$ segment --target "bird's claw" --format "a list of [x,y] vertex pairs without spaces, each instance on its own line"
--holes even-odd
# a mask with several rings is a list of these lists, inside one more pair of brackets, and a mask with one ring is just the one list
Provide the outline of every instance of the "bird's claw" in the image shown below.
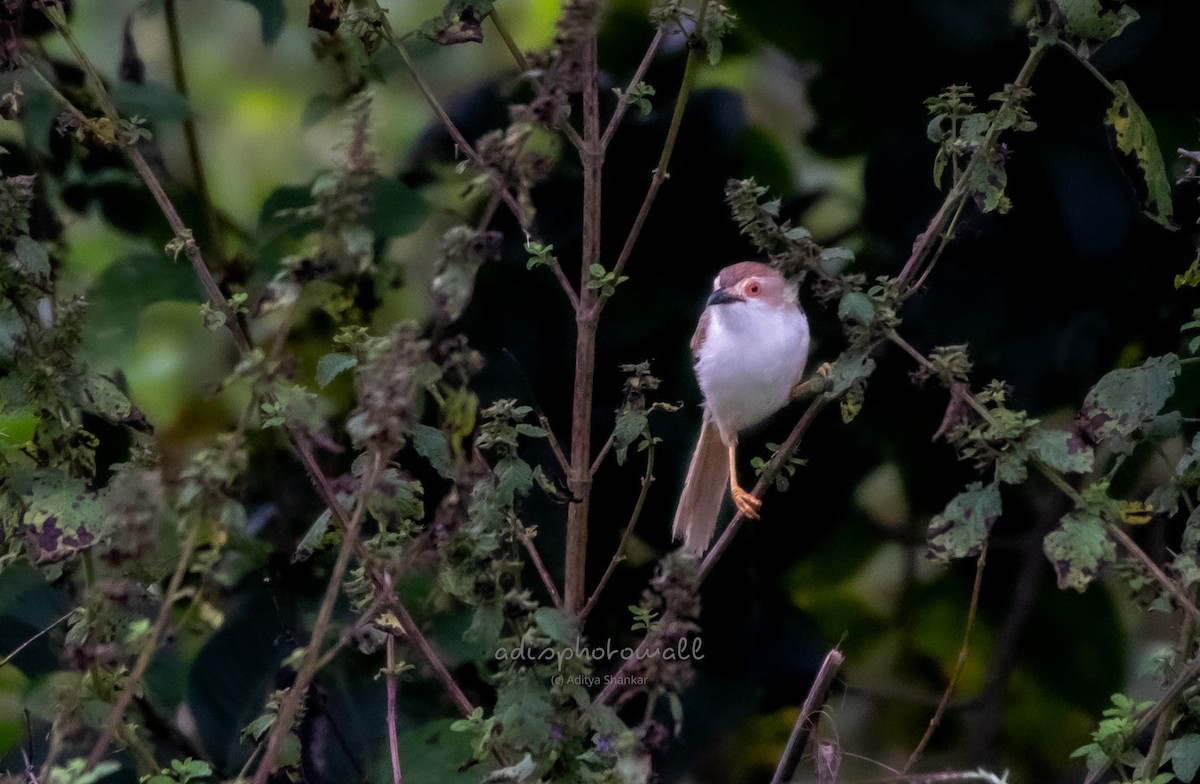
[[758,520],[762,501],[739,487],[733,487],[731,490],[731,496],[734,503],[739,512],[745,517],[752,520]]
[[821,393],[828,387],[832,372],[832,365],[828,362],[823,362],[816,370],[813,376],[804,381],[798,382],[791,388],[789,400],[793,400],[807,393]]

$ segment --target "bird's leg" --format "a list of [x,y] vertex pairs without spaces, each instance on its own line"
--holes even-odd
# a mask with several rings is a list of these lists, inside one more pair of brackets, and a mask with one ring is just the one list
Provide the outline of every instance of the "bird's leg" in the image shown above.
[[813,376],[806,380],[797,383],[790,389],[789,402],[805,394],[814,393],[818,394],[824,391],[828,384],[832,368],[830,363],[824,362],[817,369]]
[[746,517],[753,520],[759,519],[758,511],[761,506],[761,500],[755,497],[741,487],[737,481],[736,454],[737,441],[736,437],[731,439],[728,445],[730,486],[732,500],[739,511]]

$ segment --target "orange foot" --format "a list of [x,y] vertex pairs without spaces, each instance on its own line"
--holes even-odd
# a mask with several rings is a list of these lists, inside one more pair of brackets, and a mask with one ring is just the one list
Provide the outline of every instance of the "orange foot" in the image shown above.
[[736,507],[741,514],[751,520],[758,520],[762,501],[755,497],[738,486],[731,487],[731,497]]
[[824,362],[815,370],[815,375],[807,380],[796,383],[790,390],[790,400],[793,400],[802,395],[812,392],[821,393],[825,388],[832,373],[832,365],[828,362]]

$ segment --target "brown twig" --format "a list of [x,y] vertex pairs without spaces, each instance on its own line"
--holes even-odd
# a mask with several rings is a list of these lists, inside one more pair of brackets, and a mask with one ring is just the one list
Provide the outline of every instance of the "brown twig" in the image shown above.
[[629,106],[629,93],[644,79],[645,75],[665,37],[665,31],[660,27],[651,41],[643,58],[631,79],[628,87],[621,95],[617,105],[600,141],[601,148],[606,151]]
[[[677,139],[687,101],[695,78],[700,56],[697,49],[691,49],[688,54],[682,79],[665,141],[658,163],[652,173],[650,183],[641,205],[615,263],[613,267],[613,274],[618,277],[623,273],[661,187],[669,177],[668,167]],[[601,310],[608,298],[601,296],[596,305],[597,310]],[[701,8],[701,15],[707,10],[707,1]]]
[[386,691],[386,721],[387,725],[389,754],[392,768],[392,784],[401,784],[402,778],[398,746],[396,714],[397,707],[397,676],[395,670],[394,635],[388,633],[386,640],[386,664],[387,670],[385,675]]
[[470,716],[474,710],[474,706],[466,696],[456,681],[446,668],[428,640],[421,632],[415,621],[403,603],[396,599],[393,606],[400,621],[405,634],[416,646],[426,660],[434,670],[437,677],[455,704],[465,716]]
[[537,549],[536,545],[526,529],[518,522],[517,527],[517,536],[526,550],[535,568],[555,607],[559,609],[563,609],[563,601]]
[[564,561],[564,607],[568,614],[577,615],[585,600],[585,589],[588,528],[592,479],[589,469],[591,458],[591,428],[598,322],[596,303],[600,298],[596,289],[588,287],[591,267],[600,262],[601,198],[601,179],[604,154],[599,145],[600,131],[596,35],[591,35],[583,48],[583,145],[579,152],[583,170],[582,239],[580,285],[576,315],[576,337],[572,403],[570,470],[567,478],[572,500],[567,513]]
[[[194,115],[189,112],[182,121],[182,126],[189,163],[204,217],[210,236],[210,250],[218,269],[224,269],[227,263],[222,238],[222,222],[215,208],[204,167]],[[179,29],[177,9],[177,0],[165,0],[164,11],[174,85],[177,92],[187,100],[189,94],[182,52],[182,39]]]
[[28,646],[61,624],[69,618],[75,609],[71,609],[56,620],[27,639],[19,645],[11,652],[2,659],[0,659],[0,668],[5,666]]
[[120,694],[109,710],[99,735],[87,757],[86,764],[87,769],[94,768],[105,755],[110,741],[117,733],[123,719],[125,711],[135,694],[157,648],[167,624],[171,608],[190,564],[192,555],[198,542],[199,527],[193,526],[182,544],[174,572],[170,578],[154,622],[141,644],[139,655],[125,680]]
[[[1131,732],[1131,737],[1138,737],[1156,721],[1179,697],[1188,687],[1195,686],[1200,674],[1200,656],[1197,656],[1180,674],[1153,705],[1141,716]],[[1113,763],[1113,759],[1108,759],[1096,769],[1090,771],[1083,784],[1094,784],[1101,780]]]
[[[761,499],[786,460],[792,456],[799,445],[801,439],[820,411],[832,398],[822,395],[814,398],[802,415],[787,438],[767,464],[751,493],[756,498]],[[698,579],[704,580],[746,520],[745,516],[739,511],[733,517],[720,536],[706,554],[699,568]]]
[[[802,437],[824,405],[834,398],[819,395],[809,405],[783,444],[767,464],[752,491],[753,496],[760,499],[787,459],[794,453]],[[737,512],[704,558],[697,572],[697,582],[703,582],[730,543],[745,519],[741,512]],[[625,659],[594,699],[592,704],[605,705],[614,695],[623,682],[624,678],[645,654],[650,637],[642,640],[631,655]]]
[[[410,54],[397,37],[389,36],[390,41],[405,63],[411,77],[424,98],[460,151],[466,155],[476,167],[487,174],[492,181],[493,186],[513,214],[522,230],[528,237],[531,233],[528,216],[497,174],[479,155],[472,145],[467,141],[418,69]],[[557,261],[551,261],[549,265],[575,310],[579,310],[579,298]]]
[[281,702],[258,768],[255,773],[254,784],[264,784],[270,776],[284,739],[293,730],[293,723],[310,685],[318,670],[322,641],[331,621],[336,600],[341,591],[342,580],[358,542],[358,534],[366,508],[366,501],[382,470],[383,454],[376,452],[363,479],[354,509],[347,521],[341,506],[336,503],[330,508],[334,515],[344,521],[343,539],[330,574],[304,654],[298,666],[294,682]]
[[[1109,534],[1121,544],[1129,554],[1138,560],[1148,569],[1159,584],[1174,597],[1184,611],[1195,620],[1200,620],[1200,610],[1182,588],[1165,574],[1162,570],[1133,540],[1118,524],[1109,521],[1105,523]],[[1030,465],[1077,505],[1083,502],[1079,492],[1056,471],[1039,460],[1031,460]],[[956,382],[953,389],[958,398],[969,405],[983,419],[993,425],[997,424],[991,413],[964,384]],[[935,372],[931,361],[893,330],[887,334],[888,339],[907,353],[925,370]]]
[[[153,170],[135,145],[122,142],[121,148],[147,187],[188,257],[205,293],[214,309],[224,315],[226,325],[242,353],[248,353],[251,345],[248,337],[242,330],[235,314],[208,268],[198,247]],[[121,119],[112,100],[95,68],[72,34],[61,9],[56,6],[39,4],[43,13],[70,48],[85,75],[86,80],[103,112],[114,128],[119,128]],[[75,107],[35,68],[30,68],[38,77],[52,87],[55,94],[76,116],[89,120]]]
[[985,539],[977,559],[975,576],[961,645],[955,665],[945,689],[924,734],[904,765],[902,772],[907,773],[921,757],[926,747],[940,723],[952,697],[957,683],[968,657],[971,635],[976,617],[987,553],[988,544]]
[[844,660],[844,654],[835,646],[825,657],[805,698],[770,783],[781,784],[791,781],[812,730],[812,717],[826,700]]
[[619,539],[618,545],[603,574],[579,614],[580,623],[588,616],[598,600],[601,593],[615,571],[617,565],[623,558],[626,546],[639,520],[650,486],[654,481],[653,471],[654,463],[654,447],[650,446],[647,451],[647,462],[645,472],[642,479],[640,491],[629,519]]
[[[909,257],[895,281],[896,289],[902,292],[902,298],[906,298],[915,292],[928,276],[928,270],[919,276],[918,284],[906,286],[909,280],[915,275],[930,253],[935,239],[945,234],[945,229],[952,216],[956,216],[963,202],[970,193],[970,180],[972,169],[992,154],[995,145],[1002,131],[999,123],[993,122],[987,134],[958,177],[925,231],[918,236]],[[1026,60],[1012,84],[1014,88],[1027,88],[1033,74],[1048,48],[1046,44],[1039,42],[1032,46]]]

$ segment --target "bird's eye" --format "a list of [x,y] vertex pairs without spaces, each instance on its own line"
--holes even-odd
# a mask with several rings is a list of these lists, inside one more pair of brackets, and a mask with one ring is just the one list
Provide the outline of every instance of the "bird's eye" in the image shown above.
[[745,295],[751,297],[758,297],[761,293],[761,284],[756,280],[752,280],[745,286],[744,291]]

